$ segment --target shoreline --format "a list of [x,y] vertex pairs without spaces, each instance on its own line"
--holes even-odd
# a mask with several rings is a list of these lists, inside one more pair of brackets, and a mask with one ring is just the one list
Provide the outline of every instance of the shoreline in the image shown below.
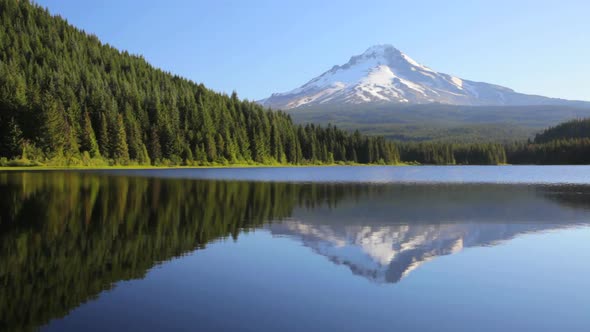
[[422,166],[427,167],[466,167],[513,166],[537,166],[541,167],[562,166],[568,166],[572,167],[579,166],[590,166],[590,165],[571,164],[567,165],[561,164],[508,164],[486,165],[462,164],[452,165],[422,164],[405,163],[400,163],[396,164],[388,164],[384,165],[378,164],[331,164],[287,165],[254,165],[246,164],[224,165],[194,166],[143,166],[139,165],[121,166],[0,166],[0,172],[33,171],[78,171],[111,170],[163,170],[186,169],[236,169],[259,168],[303,168],[326,167],[384,167],[382,166],[393,167]]
[[[382,164],[338,164],[318,164],[296,165],[266,165],[262,164],[258,165],[245,164],[223,165],[191,166],[144,166],[140,165],[118,166],[1,166],[0,171],[15,171],[36,170],[49,171],[72,170],[146,170],[144,169],[156,170],[160,169],[164,170],[169,169],[221,169],[264,168],[294,168],[317,167],[361,166],[371,167],[378,166],[392,166],[396,167],[409,166],[427,166],[425,165],[417,165],[404,163],[380,165]],[[437,165],[441,167],[445,165]]]

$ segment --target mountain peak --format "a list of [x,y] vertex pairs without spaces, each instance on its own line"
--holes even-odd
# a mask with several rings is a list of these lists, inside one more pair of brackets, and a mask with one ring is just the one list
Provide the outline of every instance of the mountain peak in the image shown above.
[[383,54],[387,52],[399,52],[399,50],[392,45],[390,44],[378,44],[370,47],[361,55],[366,55]]
[[337,104],[395,103],[416,104],[436,103],[473,106],[532,105],[552,104],[559,105],[570,102],[562,100],[517,93],[510,89],[496,85],[465,80],[451,75],[437,72],[419,63],[390,44],[380,44],[369,47],[363,54],[352,56],[346,64],[337,65],[298,88],[284,93],[276,93],[259,102],[269,107],[287,109],[307,106]]
[[349,61],[345,66],[356,63],[360,61],[364,61],[372,59],[376,59],[380,60],[379,64],[393,64],[397,61],[400,61],[405,55],[399,50],[390,44],[380,44],[369,47],[366,51],[359,55],[352,56]]

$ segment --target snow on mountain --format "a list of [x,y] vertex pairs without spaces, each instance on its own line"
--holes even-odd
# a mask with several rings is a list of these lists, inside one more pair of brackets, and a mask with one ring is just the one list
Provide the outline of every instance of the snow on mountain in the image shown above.
[[560,104],[569,103],[569,101],[532,95],[521,94],[502,86],[466,80],[446,74],[437,72],[417,62],[391,45],[378,45],[369,48],[361,55],[354,56],[344,65],[336,66],[300,87],[291,91],[272,94],[269,98],[259,101],[263,105],[275,108],[288,109],[306,106],[330,104],[397,103],[415,104],[436,103],[478,106],[521,105]]

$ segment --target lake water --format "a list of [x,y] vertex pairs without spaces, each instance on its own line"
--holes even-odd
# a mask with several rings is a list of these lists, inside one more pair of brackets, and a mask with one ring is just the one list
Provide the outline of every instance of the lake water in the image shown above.
[[590,166],[422,167],[339,167],[19,172],[0,172],[0,330],[93,331],[479,331],[590,331]]

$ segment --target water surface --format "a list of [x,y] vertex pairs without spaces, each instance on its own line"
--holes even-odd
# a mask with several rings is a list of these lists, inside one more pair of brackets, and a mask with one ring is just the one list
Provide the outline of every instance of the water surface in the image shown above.
[[590,324],[590,183],[588,167],[364,167],[205,169],[79,172],[0,172],[0,330],[97,331],[112,330],[353,331],[500,331],[587,331]]
[[523,184],[590,184],[590,166],[574,166],[410,166],[400,167],[382,166],[290,167],[218,168],[191,169],[131,170],[109,170],[99,171],[107,174],[192,179],[217,179],[235,180],[293,182],[343,182],[366,183],[500,183]]

